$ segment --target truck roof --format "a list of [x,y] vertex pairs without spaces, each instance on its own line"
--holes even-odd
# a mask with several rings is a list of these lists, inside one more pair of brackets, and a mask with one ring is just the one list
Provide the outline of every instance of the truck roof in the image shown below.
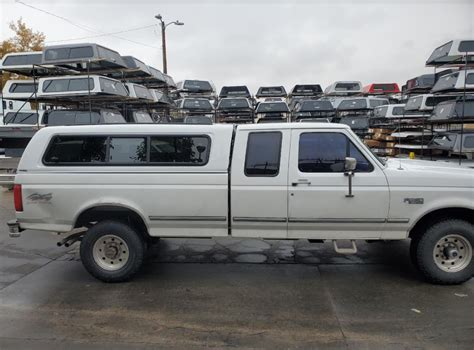
[[[60,126],[48,127],[41,130],[41,134],[56,134],[60,133],[71,134],[100,134],[121,133],[126,134],[130,133],[139,134],[147,134],[156,132],[183,133],[201,133],[222,131],[232,129],[234,125],[228,124],[199,125],[177,124],[148,124],[144,125],[136,124],[107,124],[109,125]],[[347,125],[332,123],[266,123],[264,124],[253,124],[239,125],[237,130],[270,130],[293,129],[349,129]]]

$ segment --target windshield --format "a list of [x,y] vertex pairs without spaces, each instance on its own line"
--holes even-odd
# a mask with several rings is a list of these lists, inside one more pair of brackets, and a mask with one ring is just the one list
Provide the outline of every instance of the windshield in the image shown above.
[[294,95],[300,94],[303,95],[307,95],[318,94],[322,93],[322,89],[320,85],[296,85],[293,90],[292,93]]
[[437,91],[453,89],[454,88],[458,78],[459,74],[457,71],[456,73],[450,74],[447,75],[440,78],[433,87],[432,91]]
[[256,113],[267,113],[276,112],[285,113],[289,112],[288,106],[283,102],[277,102],[273,103],[260,103],[257,108]]
[[224,109],[243,108],[249,108],[249,105],[246,99],[240,98],[242,99],[224,99],[220,101],[218,108],[220,109]]
[[322,101],[318,100],[316,101],[303,101],[299,110],[299,111],[303,112],[320,111],[332,111],[335,109],[334,108],[330,101]]
[[374,109],[374,115],[375,117],[384,118],[386,116],[388,108],[388,106],[382,106],[384,107],[379,107]]
[[102,114],[102,116],[100,120],[100,123],[110,124],[117,123],[125,123],[125,121],[123,117],[119,112],[111,111],[103,111]]
[[451,41],[435,49],[428,59],[426,63],[430,63],[442,57],[447,56],[451,48],[453,42]]
[[207,110],[211,111],[212,110],[212,106],[209,100],[199,99],[185,99],[183,103],[183,108],[186,109],[194,109]]
[[406,110],[418,110],[420,109],[422,105],[423,97],[422,95],[418,96],[417,96],[409,98],[406,104],[405,109]]
[[363,109],[368,109],[367,102],[365,99],[352,99],[350,100],[344,100],[339,104],[338,109],[341,110]]
[[134,112],[135,118],[136,123],[153,123],[153,121],[149,113],[141,111],[136,111],[138,112]]
[[263,96],[276,96],[285,95],[286,93],[283,87],[279,87],[278,86],[274,87],[261,87],[258,92],[258,95]]
[[212,92],[213,90],[212,86],[211,86],[210,82],[206,81],[192,80],[186,80],[184,83],[183,88],[186,90],[192,91],[207,92]]
[[341,118],[340,123],[343,124],[347,125],[351,127],[351,129],[367,129],[369,126],[369,120],[370,119],[361,117],[355,116],[357,117],[345,117]]
[[250,93],[247,87],[245,86],[231,86],[227,87],[223,87],[220,94],[221,97],[230,96],[243,96],[250,97]]
[[38,120],[38,114],[36,113],[22,112],[9,112],[5,115],[4,119],[4,123],[7,124],[19,124],[32,125],[37,124]]
[[375,84],[372,86],[372,90],[377,91],[387,92],[398,91],[398,86],[395,84]]
[[403,115],[404,113],[404,107],[398,106],[400,107],[394,107],[392,110],[392,114],[395,115]]
[[432,144],[446,148],[450,149],[454,148],[456,139],[456,134],[448,134],[444,135],[441,135],[436,137],[432,140]]
[[385,99],[369,99],[369,104],[371,108],[384,105],[388,105],[389,103],[389,101]]
[[184,123],[189,124],[201,124],[208,125],[213,124],[211,118],[210,118],[206,116],[189,116],[185,118]]
[[335,87],[335,90],[338,91],[347,91],[360,90],[360,86],[359,83],[337,83]]
[[10,93],[33,93],[36,91],[37,87],[37,85],[33,83],[15,83],[13,84],[12,84],[9,90]]

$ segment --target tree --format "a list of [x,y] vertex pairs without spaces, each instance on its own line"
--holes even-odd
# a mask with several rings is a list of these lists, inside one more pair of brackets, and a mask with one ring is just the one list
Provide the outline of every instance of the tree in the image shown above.
[[[45,36],[42,32],[34,31],[25,24],[21,18],[14,22],[10,22],[9,28],[14,32],[14,36],[1,42],[0,47],[0,57],[13,52],[36,51],[42,51],[44,44]],[[5,82],[10,79],[21,79],[25,78],[15,74],[3,73],[1,81],[2,89]]]

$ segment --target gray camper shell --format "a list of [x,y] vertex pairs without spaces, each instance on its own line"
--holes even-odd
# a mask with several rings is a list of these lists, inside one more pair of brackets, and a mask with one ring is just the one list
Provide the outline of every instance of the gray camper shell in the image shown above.
[[219,98],[237,97],[241,97],[250,99],[251,95],[249,90],[247,86],[243,85],[239,86],[223,86],[220,91]]
[[474,122],[474,95],[467,95],[464,103],[464,97],[457,97],[457,98],[441,102],[435,106],[429,118],[429,122],[443,122],[452,123],[456,122],[460,123],[467,122]]
[[128,67],[118,52],[97,44],[89,43],[85,43],[83,44],[74,44],[47,46],[43,49],[42,64],[61,66],[84,72],[88,71],[93,72],[117,70],[126,70]]
[[406,84],[406,88],[403,92],[409,94],[418,93],[429,93],[434,85],[435,83],[436,78],[435,74],[424,74],[411,79],[407,80]]
[[297,102],[294,109],[293,116],[293,120],[300,121],[304,119],[325,118],[331,121],[336,114],[336,110],[330,101],[326,100],[303,100]]
[[261,99],[275,97],[285,98],[287,97],[287,93],[284,87],[285,86],[263,86],[258,89],[256,96],[258,98],[263,98]]

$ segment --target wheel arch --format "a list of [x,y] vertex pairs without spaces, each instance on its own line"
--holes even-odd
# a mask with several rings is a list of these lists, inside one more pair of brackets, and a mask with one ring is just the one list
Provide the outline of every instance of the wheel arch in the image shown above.
[[122,204],[112,203],[101,203],[91,205],[83,209],[75,218],[73,227],[76,228],[87,226],[90,222],[98,222],[106,220],[116,220],[127,224],[137,229],[137,231],[145,238],[150,238],[149,229],[147,223],[143,216],[135,209]]
[[447,207],[435,209],[423,214],[414,224],[409,230],[409,234],[408,237],[412,238],[416,237],[420,235],[424,232],[423,228],[434,223],[442,221],[448,219],[460,219],[469,222],[474,225],[474,209],[463,207]]

